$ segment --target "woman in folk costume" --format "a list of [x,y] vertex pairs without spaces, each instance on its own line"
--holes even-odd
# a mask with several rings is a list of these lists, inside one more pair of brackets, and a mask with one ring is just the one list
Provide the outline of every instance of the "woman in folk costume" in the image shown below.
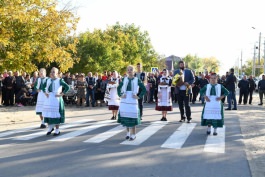
[[172,80],[168,76],[168,72],[165,68],[163,71],[162,77],[160,77],[158,88],[158,102],[156,107],[155,110],[160,111],[162,111],[162,117],[161,121],[167,121],[166,114],[167,116],[167,111],[172,111],[171,91],[171,86]]
[[[118,116],[118,123],[120,123],[124,126],[126,127],[127,131],[126,137],[125,139],[132,141],[136,138],[136,125],[138,125],[141,123],[140,116],[140,111],[138,105],[138,99],[143,97],[146,93],[146,89],[144,85],[141,80],[136,77],[134,77],[134,67],[130,65],[127,68],[128,77],[123,78],[122,82],[119,84],[118,89],[118,94],[121,98]],[[139,93],[138,94],[139,87],[141,88],[141,92]]]
[[42,113],[43,111],[43,105],[46,99],[47,99],[44,92],[46,84],[46,82],[48,78],[46,76],[46,69],[42,68],[41,68],[39,72],[39,77],[35,83],[34,88],[34,90],[37,90],[38,94],[37,99],[36,110],[36,114],[40,116],[41,122],[40,128],[46,128],[46,125],[45,125]]
[[204,126],[208,126],[207,129],[207,135],[211,135],[211,126],[213,126],[214,130],[214,131],[213,135],[216,136],[217,134],[217,128],[219,127],[223,127],[224,121],[224,117],[223,104],[221,101],[223,98],[229,94],[229,91],[224,87],[220,84],[217,84],[217,75],[214,73],[212,73],[210,79],[210,84],[205,85],[200,91],[200,94],[205,97],[206,102],[203,109],[201,119],[201,125]]
[[119,82],[118,75],[117,71],[113,71],[112,76],[110,80],[107,85],[107,86],[106,90],[107,88],[109,91],[109,97],[110,99],[108,101],[108,106],[109,110],[113,110],[112,111],[113,116],[112,116],[111,120],[116,120],[117,114],[119,109],[120,101],[119,97],[117,93],[117,87],[119,86]]
[[[64,80],[60,78],[59,77],[58,69],[54,67],[53,67],[50,74],[51,78],[47,80],[47,82],[45,90],[45,95],[46,95],[48,99],[44,102],[43,111],[44,122],[49,124],[48,125],[48,129],[47,136],[48,134],[49,136],[54,129],[54,125],[56,128],[54,135],[55,136],[56,136],[60,134],[59,125],[60,123],[64,123],[65,121],[65,115],[64,104],[62,96],[67,92],[68,92],[70,88],[68,84],[66,84]],[[64,90],[62,93],[62,88],[64,88]]]

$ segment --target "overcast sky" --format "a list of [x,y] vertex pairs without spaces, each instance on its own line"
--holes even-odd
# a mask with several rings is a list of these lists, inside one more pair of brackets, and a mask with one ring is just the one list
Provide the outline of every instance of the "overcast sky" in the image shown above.
[[264,50],[265,19],[265,9],[263,0],[170,0],[72,0],[72,4],[79,7],[77,13],[80,17],[80,21],[78,25],[78,32],[83,32],[89,29],[91,32],[95,28],[105,29],[107,25],[112,25],[119,21],[120,24],[133,23],[149,33],[153,45],[155,49],[159,54],[163,54],[167,56],[172,55],[183,57],[188,54],[197,55],[200,57],[207,57],[214,56],[222,62],[221,73],[236,65],[242,49],[243,53],[243,64],[246,59],[253,58],[253,53],[254,43],[258,42],[259,32],[262,32],[262,56]]

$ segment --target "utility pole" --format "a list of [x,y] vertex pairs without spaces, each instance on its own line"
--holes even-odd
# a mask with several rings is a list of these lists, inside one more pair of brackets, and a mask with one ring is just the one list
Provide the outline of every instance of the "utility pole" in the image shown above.
[[242,63],[242,57],[243,53],[241,49],[241,76],[243,76],[243,72]]
[[265,73],[265,39],[264,41],[264,48],[263,61],[263,73]]
[[255,77],[256,65],[256,44],[254,44],[254,50],[253,63],[252,73],[253,77]]
[[240,61],[238,60],[240,60],[238,56],[237,63],[237,69],[238,77],[240,77],[240,68],[239,70],[240,66]]
[[[261,58],[260,53],[261,55],[261,31],[259,34],[259,41],[258,54],[258,64],[260,68],[260,62]],[[258,69],[257,73],[258,71],[258,76],[260,73],[260,69]]]

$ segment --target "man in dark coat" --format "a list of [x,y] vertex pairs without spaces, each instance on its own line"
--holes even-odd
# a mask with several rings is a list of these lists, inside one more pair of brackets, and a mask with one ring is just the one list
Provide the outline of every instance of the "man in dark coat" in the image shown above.
[[256,87],[256,84],[254,80],[253,79],[252,75],[250,75],[248,79],[250,87],[249,88],[249,102],[250,106],[252,103],[252,96],[254,91]]
[[258,87],[259,93],[260,103],[257,105],[263,105],[263,96],[265,96],[265,75],[262,75],[262,81],[261,79],[258,83]]
[[245,106],[247,104],[249,89],[250,88],[249,81],[248,81],[246,76],[243,76],[243,79],[239,81],[238,86],[240,89],[239,101],[238,104],[241,104],[242,100],[242,96],[243,98],[243,102]]
[[14,98],[15,82],[15,77],[13,75],[12,71],[9,71],[8,74],[7,78],[6,76],[3,83],[5,90],[6,94],[5,92],[5,98],[4,105],[7,106],[13,106],[14,104]]
[[232,102],[233,101],[234,106],[233,110],[237,110],[236,92],[235,90],[236,88],[236,81],[237,81],[235,76],[234,75],[234,70],[232,67],[230,70],[230,74],[227,76],[226,81],[226,87],[229,92],[229,94],[227,98],[228,100],[228,108],[225,110],[231,110]]

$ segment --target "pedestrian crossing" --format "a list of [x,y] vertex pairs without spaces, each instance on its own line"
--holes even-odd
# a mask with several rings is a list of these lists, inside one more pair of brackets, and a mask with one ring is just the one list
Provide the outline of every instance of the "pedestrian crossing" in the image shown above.
[[[163,148],[180,149],[181,149],[186,140],[189,136],[196,125],[196,123],[191,123],[189,124],[183,124],[171,135],[161,147]],[[177,140],[179,141],[176,141]]]
[[145,141],[150,137],[153,135],[159,130],[167,124],[169,122],[165,122],[157,121],[153,123],[147,127],[143,129],[143,130],[136,134],[136,138],[137,137],[134,141],[124,141],[120,144],[129,145],[139,145]]
[[[166,121],[157,121],[153,122],[149,122],[145,123],[141,126],[137,126],[138,131],[135,141],[121,140],[120,145],[123,146],[139,146],[144,143],[148,140],[152,140],[161,130],[169,132],[167,136],[161,146],[161,148],[174,149],[176,150],[185,148],[185,144],[188,140],[189,137],[194,136],[194,130],[198,127],[196,123],[187,123],[177,124]],[[116,122],[116,120],[108,120],[96,121],[92,119],[85,119],[81,120],[75,121],[60,125],[61,135],[56,137],[50,136],[49,135],[49,139],[43,141],[54,142],[62,142],[69,141],[83,134],[82,138],[86,137],[88,133],[99,129],[100,133],[93,135],[88,139],[81,141],[84,143],[89,144],[102,143],[108,140],[110,141],[115,136],[122,136],[119,134],[123,133],[125,138],[126,131],[124,127]],[[16,130],[8,131],[0,133],[0,142],[1,140],[22,141],[28,141],[46,136],[47,130],[36,129],[36,127],[33,126]],[[212,135],[206,136],[206,132],[202,132],[205,133],[205,142],[204,147],[202,151],[209,153],[225,153],[225,131],[226,127],[221,128],[217,129],[218,136],[214,136]],[[66,129],[68,131],[61,131]],[[6,137],[3,140],[2,137]],[[0,146],[1,148],[6,146]],[[172,131],[172,127],[174,128]]]

